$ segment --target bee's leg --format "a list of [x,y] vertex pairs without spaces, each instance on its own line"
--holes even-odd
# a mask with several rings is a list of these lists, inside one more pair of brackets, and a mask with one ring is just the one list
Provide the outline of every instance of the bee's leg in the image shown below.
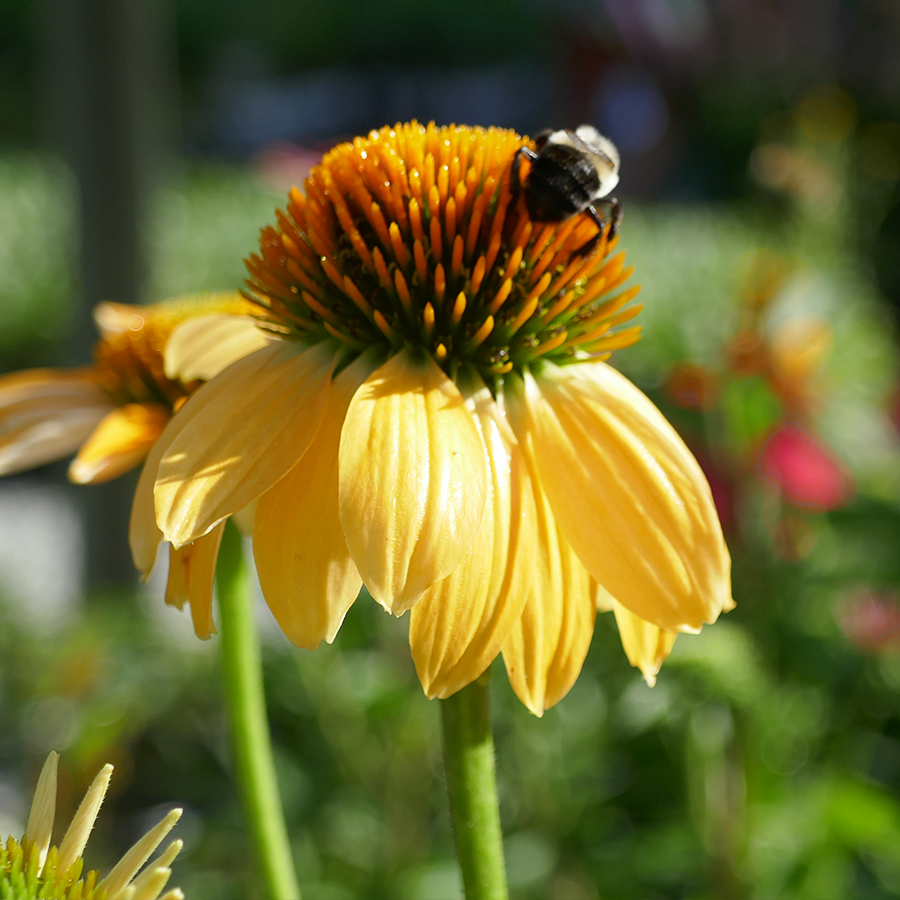
[[604,198],[603,203],[609,206],[609,215],[610,223],[609,240],[616,236],[623,214],[621,205],[617,198]]
[[[585,209],[585,213],[595,222],[598,228],[598,233],[575,252],[582,256],[587,256],[592,252],[602,237],[608,223],[600,214],[593,203]],[[622,206],[616,198],[605,198],[598,202],[608,207],[608,216],[609,226],[608,239],[610,240],[616,236],[622,217]]]
[[524,154],[533,164],[538,158],[537,154],[529,148],[523,145],[519,147],[514,156],[512,161],[510,173],[510,187],[513,200],[517,197],[521,189],[519,171],[521,158]]
[[548,128],[543,130],[535,135],[533,139],[535,144],[536,150],[539,152],[546,143],[553,132],[553,130]]
[[[575,252],[581,256],[587,256],[591,254],[603,236],[606,227],[606,223],[592,203],[583,211],[594,221],[598,228],[598,232]],[[612,228],[609,233],[612,234]]]

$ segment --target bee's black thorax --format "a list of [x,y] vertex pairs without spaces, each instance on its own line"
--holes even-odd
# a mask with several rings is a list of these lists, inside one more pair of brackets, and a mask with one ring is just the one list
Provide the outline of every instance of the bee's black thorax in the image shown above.
[[529,175],[525,197],[530,217],[537,222],[559,221],[584,210],[600,189],[600,182],[596,169],[581,151],[567,145],[553,144],[544,147],[537,159],[533,161]]

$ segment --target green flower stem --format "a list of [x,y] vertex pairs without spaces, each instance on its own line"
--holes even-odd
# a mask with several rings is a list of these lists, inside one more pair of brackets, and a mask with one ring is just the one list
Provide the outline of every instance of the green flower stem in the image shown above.
[[488,673],[441,703],[445,773],[458,856],[467,900],[505,900],[508,896],[495,774],[494,747],[490,724]]
[[272,900],[299,900],[300,894],[295,873],[275,772],[262,675],[260,642],[253,607],[248,567],[243,554],[241,534],[230,520],[224,532],[216,574],[220,613],[221,647],[226,701],[230,723],[232,751],[246,817],[266,897]]

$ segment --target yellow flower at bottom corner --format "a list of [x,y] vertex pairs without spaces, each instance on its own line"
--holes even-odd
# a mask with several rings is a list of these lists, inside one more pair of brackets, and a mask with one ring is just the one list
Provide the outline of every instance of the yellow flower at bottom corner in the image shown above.
[[562,698],[578,676],[590,643],[596,614],[595,584],[603,586],[627,614],[657,631],[657,645],[629,619],[622,631],[628,656],[651,678],[671,644],[665,634],[697,630],[730,606],[730,561],[707,482],[682,440],[645,396],[605,361],[612,351],[636,343],[640,328],[616,329],[638,313],[635,287],[619,290],[632,274],[613,238],[586,215],[548,223],[531,220],[522,197],[512,195],[509,173],[523,138],[505,129],[421,126],[416,122],[383,129],[330,150],[261,238],[260,253],[248,259],[250,299],[273,340],[200,388],[156,443],[155,524],[145,492],[144,539],[157,528],[177,547],[213,533],[227,517],[254,504],[253,547],[263,595],[290,641],[307,649],[333,639],[363,583],[382,606],[398,616],[411,609],[409,644],[426,695],[446,698],[477,678],[501,652],[517,695],[537,715]]
[[[74,369],[34,369],[0,376],[0,476],[16,473],[77,453],[69,468],[69,479],[78,484],[100,484],[126,473],[142,463],[176,411],[195,388],[237,358],[266,344],[266,337],[246,314],[252,307],[237,293],[217,293],[190,296],[144,306],[103,303],[93,313],[101,337],[93,348],[94,364]],[[207,604],[199,566],[193,566],[193,577],[187,585],[177,563],[168,598],[178,606],[194,597],[198,607],[195,617],[200,631],[211,629],[211,616],[204,611],[211,603],[211,576]],[[191,555],[188,550],[177,561]]]
[[107,790],[113,769],[111,765],[104,766],[91,785],[59,845],[51,845],[55,819],[57,787],[58,754],[51,752],[40,774],[24,835],[20,842],[11,835],[0,847],[0,896],[24,900],[178,900],[184,900],[184,893],[178,887],[164,892],[172,873],[170,866],[184,846],[181,840],[173,841],[162,854],[141,872],[144,865],[181,816],[182,809],[173,809],[129,850],[103,879],[95,869],[84,873],[83,853]]

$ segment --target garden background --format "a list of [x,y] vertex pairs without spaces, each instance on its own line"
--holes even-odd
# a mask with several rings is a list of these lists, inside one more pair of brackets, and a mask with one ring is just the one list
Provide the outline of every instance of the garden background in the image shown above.
[[[652,690],[627,663],[611,615],[601,616],[584,671],[570,695],[538,721],[514,700],[500,665],[492,676],[498,768],[511,893],[522,900],[839,900],[900,896],[900,410],[896,321],[900,290],[900,8],[889,0],[571,0],[441,4],[206,0],[7,0],[0,8],[0,371],[88,362],[92,337],[89,310],[98,301],[150,302],[190,292],[239,288],[259,230],[325,148],[376,126],[406,119],[513,127],[523,133],[590,122],[612,137],[622,153],[623,246],[642,286],[644,338],[612,361],[649,393],[681,431],[709,474],[732,552],[736,609],[698,636],[681,636]],[[192,900],[249,896],[253,880],[228,759],[216,641],[198,642],[186,615],[163,605],[164,572],[138,586],[124,540],[133,479],[91,488],[68,485],[63,462],[0,481],[0,835],[21,834],[36,776],[49,749],[61,750],[61,820],[65,820],[102,762],[118,768],[86,861],[101,870],[174,804],[186,809],[175,833],[187,843],[172,878]],[[266,682],[278,770],[303,896],[312,900],[453,898],[460,892],[442,780],[437,706],[423,697],[406,646],[407,621],[355,603],[334,645],[309,653],[290,646],[261,603]]]

